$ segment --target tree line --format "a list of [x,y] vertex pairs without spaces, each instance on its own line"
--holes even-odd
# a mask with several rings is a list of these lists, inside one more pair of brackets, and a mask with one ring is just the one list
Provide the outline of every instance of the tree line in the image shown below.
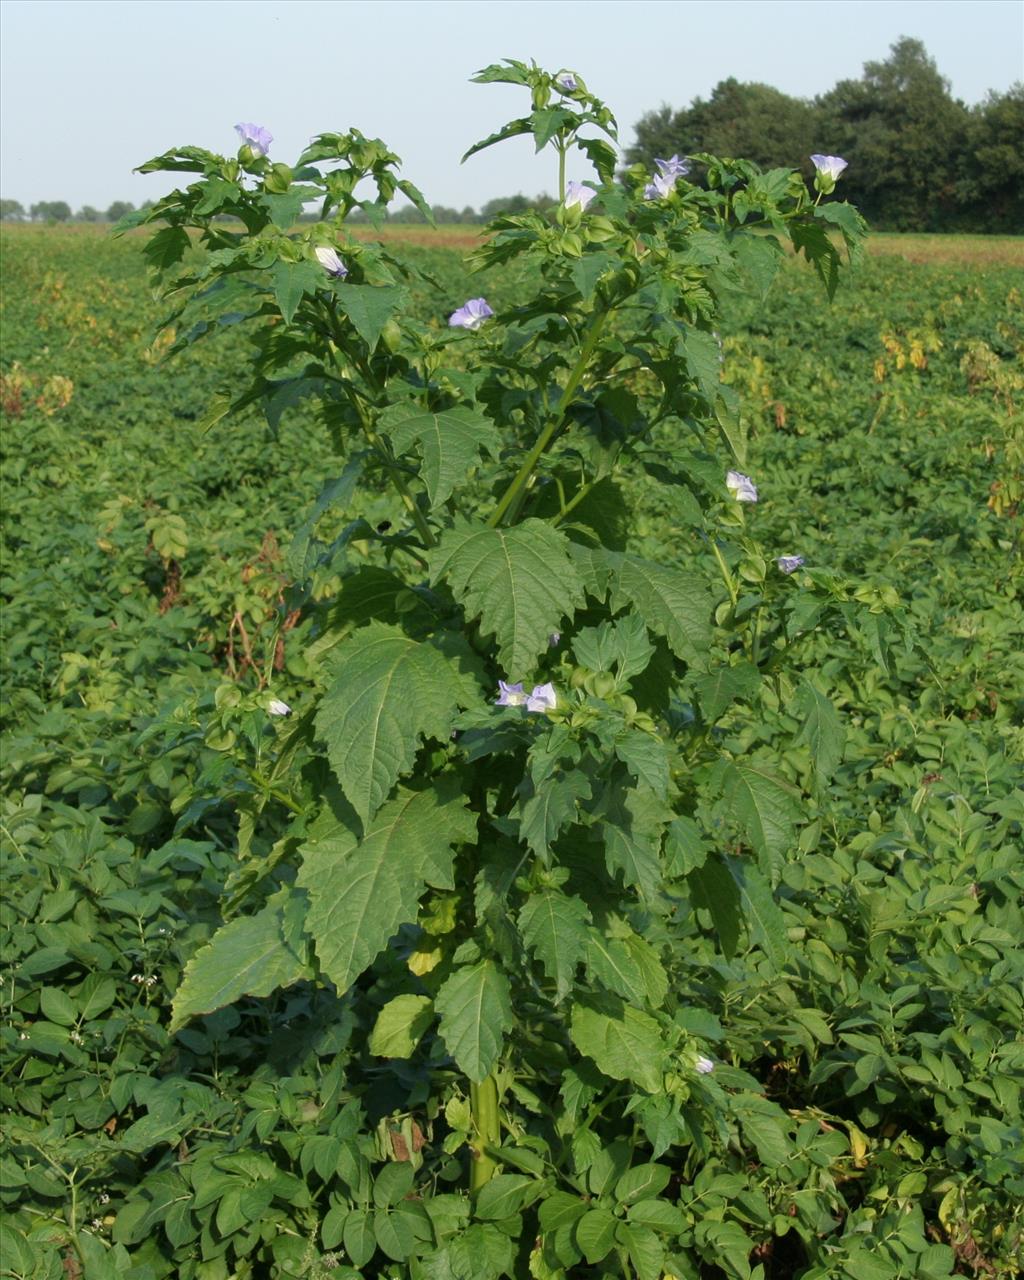
[[[716,85],[707,101],[699,97],[681,111],[665,105],[644,115],[635,127],[636,141],[625,153],[625,162],[651,168],[656,157],[709,153],[722,157],[745,157],[764,167],[800,168],[812,179],[811,153],[841,155],[849,164],[841,179],[842,196],[856,204],[876,229],[897,231],[1024,233],[1024,85],[1018,83],[1003,93],[991,92],[978,106],[968,107],[953,94],[920,40],[901,38],[884,61],[866,63],[860,80],[843,80],[815,100],[792,97],[768,85],[727,79]],[[74,214],[64,200],[33,203],[27,212],[17,200],[0,200],[0,215],[5,221],[116,222],[135,206],[116,200],[104,213],[87,205]],[[484,223],[497,214],[550,209],[555,199],[544,192],[532,198],[519,194],[493,198],[479,209],[432,206],[436,223]],[[413,205],[389,212],[388,221],[401,224],[426,223],[426,216]],[[699,164],[690,176],[700,181]]]
[[643,116],[636,126],[636,143],[626,151],[626,161],[651,167],[656,156],[708,154],[751,159],[762,167],[798,167],[813,177],[810,153],[841,155],[849,164],[840,181],[843,197],[856,204],[875,228],[899,231],[1023,233],[1024,229],[1024,85],[1018,83],[1004,93],[990,92],[983,102],[972,108],[952,96],[949,85],[920,41],[902,37],[884,61],[866,63],[861,79],[840,81],[830,91],[812,100],[792,97],[768,85],[727,79],[717,84],[707,101],[699,98],[680,111],[666,105]]

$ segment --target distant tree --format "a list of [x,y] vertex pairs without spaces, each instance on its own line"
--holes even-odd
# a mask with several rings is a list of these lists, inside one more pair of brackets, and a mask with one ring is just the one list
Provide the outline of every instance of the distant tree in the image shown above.
[[716,84],[708,100],[696,99],[690,107],[674,112],[667,104],[645,115],[635,126],[636,142],[626,152],[626,162],[652,168],[655,158],[707,152],[724,157],[745,157],[766,168],[784,166],[809,168],[808,155],[818,149],[818,112],[811,102],[790,96],[764,83],[742,83],[731,77]]
[[556,201],[546,193],[541,193],[531,199],[518,192],[516,195],[495,198],[485,203],[477,216],[478,221],[485,222],[501,214],[515,214],[532,210],[547,211]]
[[0,199],[0,220],[7,221],[22,221],[25,217],[25,210],[19,201],[8,199]]
[[427,221],[425,215],[414,205],[408,204],[387,215],[389,221],[401,224],[422,224]]
[[71,208],[65,201],[42,201],[31,205],[30,214],[32,219],[50,222],[63,222],[71,219]]
[[85,205],[79,210],[75,216],[75,221],[94,223],[101,221],[103,217],[100,211],[89,205]]
[[112,203],[106,212],[105,217],[106,221],[111,222],[116,222],[129,213],[133,212],[135,207],[132,203],[125,201],[117,200]]
[[979,230],[1017,234],[1024,228],[1024,150],[1021,143],[1024,138],[1024,84],[1016,83],[1005,94],[990,93],[985,101],[970,112],[966,134],[966,145],[961,155],[957,198],[966,225]]
[[843,156],[850,164],[842,179],[843,196],[857,204],[871,223],[892,230],[941,230],[956,224],[959,213],[957,202],[959,158],[966,144],[969,114],[964,104],[951,96],[949,82],[941,76],[921,41],[904,37],[895,43],[886,62],[866,62],[862,79],[842,81],[819,99],[821,118],[815,150]]

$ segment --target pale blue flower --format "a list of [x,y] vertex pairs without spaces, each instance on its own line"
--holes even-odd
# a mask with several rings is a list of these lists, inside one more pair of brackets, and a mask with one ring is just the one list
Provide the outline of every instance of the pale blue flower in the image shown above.
[[712,1073],[715,1067],[714,1061],[705,1055],[699,1055],[696,1060],[695,1064],[695,1068],[698,1073],[705,1075]]
[[448,322],[450,327],[460,327],[471,330],[478,330],[486,319],[495,314],[484,298],[469,299],[465,304],[451,315]]
[[561,640],[561,633],[556,631],[549,634],[548,641],[549,647],[556,648],[559,644]]
[[786,555],[777,558],[776,563],[778,568],[782,573],[787,575],[791,574],[804,565],[805,561],[803,556],[799,555]]
[[499,680],[499,698],[495,700],[495,705],[502,706],[521,706],[526,703],[527,697],[522,683],[508,684],[504,680]]
[[243,144],[247,144],[257,156],[262,157],[266,155],[273,140],[272,134],[264,127],[253,123],[242,122],[234,126],[240,137]]
[[656,173],[644,189],[643,194],[645,199],[651,200],[664,198],[671,194],[675,186],[675,178]]
[[596,194],[594,190],[578,182],[571,181],[567,183],[564,205],[566,209],[578,208],[583,211]]
[[726,478],[726,486],[736,501],[754,503],[758,502],[758,491],[752,480],[747,476],[736,471],[728,471]]
[[325,246],[320,246],[315,249],[315,255],[319,262],[330,275],[339,279],[344,279],[348,273],[348,269],[334,248]]
[[691,166],[687,160],[675,154],[667,159],[655,159],[655,163],[659,170],[662,177],[674,179],[689,174]]
[[270,715],[278,717],[286,717],[290,715],[292,710],[288,704],[278,699],[271,699],[267,705],[267,710]]
[[833,184],[849,164],[843,159],[836,156],[817,154],[812,154],[810,158],[819,176],[827,177]]
[[570,72],[561,72],[556,78],[555,81],[559,88],[568,93],[574,92],[578,88],[578,83],[574,75]]
[[557,705],[557,696],[554,688],[551,683],[534,687],[526,702],[527,711],[536,713],[554,709]]

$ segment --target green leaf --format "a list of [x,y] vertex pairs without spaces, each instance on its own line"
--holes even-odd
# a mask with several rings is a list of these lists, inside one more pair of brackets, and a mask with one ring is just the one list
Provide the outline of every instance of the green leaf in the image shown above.
[[173,1034],[192,1017],[225,1007],[244,995],[265,996],[306,976],[308,972],[301,941],[302,921],[304,906],[301,896],[286,887],[275,894],[256,915],[236,919],[221,927],[188,963],[174,997],[169,1031]]
[[612,611],[635,610],[653,633],[664,637],[677,657],[695,666],[704,668],[711,637],[711,615],[713,599],[703,578],[685,571],[666,567],[632,555],[599,549],[573,553],[584,563],[588,578],[587,589],[602,599],[607,593]]
[[622,1224],[617,1231],[617,1238],[625,1247],[636,1276],[636,1280],[660,1280],[664,1258],[664,1251],[661,1243],[655,1233],[645,1226],[630,1224]]
[[[461,164],[479,152],[506,139],[532,132],[532,121],[528,118],[520,118],[510,122],[494,133],[470,147],[461,159]],[[479,77],[473,78],[479,81]]]
[[378,1246],[385,1255],[395,1261],[404,1262],[416,1249],[416,1239],[409,1221],[405,1216],[399,1213],[390,1213],[382,1209],[374,1212],[374,1232]]
[[753,283],[761,300],[765,300],[777,274],[783,258],[782,248],[773,236],[743,234],[734,240],[731,247],[738,263]]
[[808,677],[804,675],[797,690],[795,701],[795,715],[804,722],[794,741],[794,745],[807,744],[819,785],[824,786],[831,779],[842,760],[846,737],[846,731],[831,700],[817,689]]
[[630,1168],[617,1182],[614,1194],[616,1199],[620,1204],[629,1205],[641,1200],[660,1195],[670,1181],[671,1171],[668,1167],[655,1163],[646,1163]]
[[376,1250],[376,1238],[374,1232],[371,1212],[366,1209],[356,1209],[351,1212],[346,1220],[343,1233],[343,1241],[345,1249],[354,1266],[361,1268],[367,1264]]
[[740,906],[752,942],[760,946],[775,969],[780,971],[786,964],[789,956],[790,946],[785,918],[773,896],[768,881],[759,869],[748,859],[725,857],[725,863],[738,888]]
[[726,814],[741,829],[750,845],[771,864],[779,863],[793,846],[795,827],[802,817],[798,794],[793,787],[756,765],[722,761],[715,771],[715,780],[724,797]]
[[337,675],[322,699],[316,721],[318,731],[327,743],[328,757],[344,793],[365,824],[385,800],[399,776],[412,766],[421,740],[428,737],[447,742],[462,693],[460,678],[453,665],[433,646],[410,639],[399,627],[374,623],[359,630],[335,650]]
[[42,989],[40,993],[40,1008],[45,1017],[50,1021],[61,1026],[73,1026],[77,1021],[79,1016],[74,1004],[64,991],[57,988],[47,988]]
[[722,367],[721,350],[718,341],[713,334],[699,329],[687,328],[680,342],[689,374],[709,403],[713,404],[718,394]]
[[335,297],[339,308],[345,313],[355,329],[371,351],[375,348],[381,333],[390,318],[406,302],[407,292],[401,286],[345,284],[336,290]]
[[291,322],[304,296],[324,286],[324,271],[318,264],[307,262],[292,263],[279,260],[275,263],[270,272],[275,300],[286,324]]
[[716,667],[712,671],[693,680],[693,684],[705,723],[710,725],[715,723],[727,707],[737,698],[750,699],[760,686],[760,673],[749,661],[742,660],[734,665]]
[[599,1001],[595,999],[575,1006],[572,1013],[571,1037],[579,1052],[591,1058],[604,1074],[614,1079],[630,1082],[651,1093],[661,1092],[665,1051],[658,1023],[646,1013],[616,1001]]
[[314,938],[320,965],[339,991],[344,993],[377,956],[402,924],[414,922],[425,886],[452,889],[453,846],[474,839],[476,819],[467,809],[456,779],[448,777],[419,793],[402,789],[368,824],[362,840],[341,827],[337,834],[304,847],[297,883],[309,893],[310,903],[305,927]]
[[433,1001],[426,995],[404,994],[394,998],[381,1008],[369,1041],[369,1052],[377,1056],[401,1059],[409,1059],[433,1018]]
[[578,801],[588,799],[591,793],[590,782],[580,770],[571,770],[565,773],[554,773],[539,783],[536,793],[522,804],[520,819],[520,836],[547,865],[550,861],[550,845],[564,828],[575,820]]
[[667,744],[660,736],[634,728],[615,738],[614,743],[615,753],[643,787],[648,789],[663,801],[668,798],[670,778],[670,764]]
[[660,1008],[668,991],[668,977],[655,949],[631,931],[624,937],[606,937],[595,929],[590,929],[586,945],[585,963],[588,976],[603,987],[635,1005],[649,1004]]
[[373,1190],[373,1201],[379,1207],[384,1208],[397,1205],[409,1195],[413,1188],[415,1172],[411,1164],[407,1162],[387,1163],[375,1179]]
[[161,271],[179,262],[190,247],[190,240],[185,230],[178,226],[168,226],[157,232],[151,237],[143,248],[142,252],[150,266]]
[[599,1208],[590,1210],[576,1223],[575,1236],[577,1244],[589,1264],[594,1265],[604,1259],[614,1245],[617,1220],[609,1210]]
[[573,639],[572,648],[579,663],[593,671],[613,673],[623,685],[633,676],[640,674],[646,669],[655,653],[642,618],[633,613],[620,619],[581,630]]
[[735,955],[742,921],[739,890],[737,882],[718,857],[709,857],[701,866],[689,872],[688,879],[695,906],[709,912],[718,942],[727,960]]
[[606,863],[610,876],[620,872],[625,886],[638,888],[642,897],[653,900],[661,890],[662,875],[660,855],[662,829],[671,813],[650,790],[642,788],[627,792],[618,786],[607,790],[600,826],[605,848]]
[[484,450],[497,458],[500,448],[500,435],[493,422],[482,414],[463,406],[430,413],[406,405],[393,407],[378,420],[378,428],[390,438],[397,454],[405,452],[414,442],[419,441],[423,455],[423,478],[431,505],[435,508],[446,501],[457,484],[464,483]]
[[475,1216],[480,1219],[499,1221],[519,1212],[542,1192],[544,1184],[537,1179],[520,1174],[501,1173],[494,1176],[479,1192],[474,1209]]
[[457,1065],[475,1084],[483,1081],[493,1068],[500,1054],[504,1038],[514,1025],[509,982],[505,975],[492,961],[485,959],[474,965],[457,969],[440,988],[434,1003],[440,1018],[440,1033]]
[[538,656],[547,650],[549,638],[583,601],[582,583],[568,553],[570,545],[564,535],[537,519],[529,519],[509,529],[496,529],[464,522],[445,532],[431,559],[432,582],[447,580],[457,600],[462,604],[469,619],[479,618],[482,632],[495,636],[499,647],[498,662],[510,682],[532,676]]
[[542,108],[534,111],[530,117],[531,125],[535,140],[535,151],[540,152],[553,136],[565,126],[571,124],[576,118],[574,113],[564,108],[555,106]]
[[590,913],[584,902],[578,898],[552,889],[546,889],[528,897],[519,914],[519,926],[525,943],[540,962],[546,974],[556,984],[556,1002],[560,1002],[572,987],[577,966],[583,956],[587,941]]

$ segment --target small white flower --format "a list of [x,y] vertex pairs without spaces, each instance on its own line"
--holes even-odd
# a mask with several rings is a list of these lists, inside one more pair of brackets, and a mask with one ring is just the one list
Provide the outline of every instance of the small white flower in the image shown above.
[[151,988],[156,984],[158,980],[155,975],[151,975],[145,979],[145,984],[147,987]]
[[540,686],[535,686],[526,701],[527,711],[537,713],[555,709],[557,705],[557,697],[554,687],[550,682]]
[[706,1075],[712,1073],[715,1068],[715,1064],[713,1060],[704,1055],[699,1055],[696,1060],[695,1065],[695,1070],[700,1074]]
[[827,178],[834,184],[844,170],[848,166],[848,162],[837,156],[814,154],[809,157],[815,166],[817,174]]
[[315,249],[315,254],[321,266],[332,276],[343,280],[348,275],[348,269],[334,248],[324,246],[320,246]]
[[566,188],[566,193],[563,204],[566,209],[578,208],[582,212],[597,193],[592,189],[576,181],[568,181]]
[[750,477],[736,471],[728,471],[726,478],[726,485],[733,497],[740,502],[756,503],[758,499],[758,491]]
[[145,981],[145,976],[141,973],[135,973],[131,975],[130,979],[133,983],[140,984]]
[[271,700],[267,705],[267,710],[270,715],[278,717],[286,717],[290,715],[292,711],[291,707],[286,703],[276,698]]
[[98,1198],[101,1205],[105,1205],[109,1204],[110,1200],[110,1195],[104,1192],[100,1194]]

